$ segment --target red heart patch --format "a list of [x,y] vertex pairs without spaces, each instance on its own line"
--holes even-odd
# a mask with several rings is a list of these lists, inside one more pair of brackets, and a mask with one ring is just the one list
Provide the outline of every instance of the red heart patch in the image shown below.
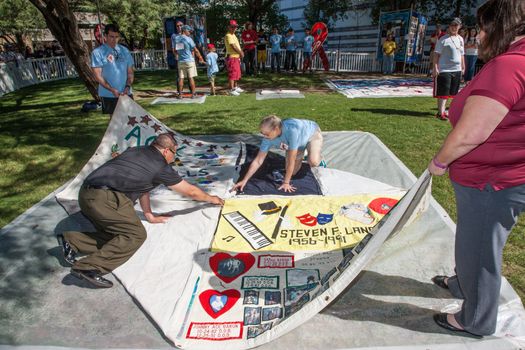
[[199,295],[199,299],[203,308],[211,317],[215,319],[226,312],[232,308],[240,297],[240,293],[238,290],[232,289],[227,290],[220,292],[216,290],[211,289],[204,291]]
[[235,280],[236,278],[245,273],[255,264],[255,257],[248,253],[240,253],[234,256],[227,253],[220,252],[212,256],[209,261],[211,269],[220,279],[226,283],[229,283]]
[[386,214],[398,203],[397,199],[390,198],[386,198],[380,197],[382,198],[377,198],[371,201],[368,205],[369,208],[374,211],[380,214]]

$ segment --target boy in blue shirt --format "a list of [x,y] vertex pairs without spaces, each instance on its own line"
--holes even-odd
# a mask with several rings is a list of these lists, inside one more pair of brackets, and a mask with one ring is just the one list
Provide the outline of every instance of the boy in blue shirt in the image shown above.
[[277,72],[280,72],[281,50],[282,37],[279,33],[278,35],[278,30],[277,26],[272,28],[272,33],[274,33],[270,36],[271,52],[271,73],[275,72],[275,64],[277,68]]
[[314,40],[313,36],[311,35],[310,34],[310,29],[306,28],[305,31],[305,36],[303,40],[303,59],[304,57],[303,73],[305,72],[307,67],[309,66],[310,68],[310,72],[312,72],[311,58],[312,52],[312,48]]
[[218,56],[216,52],[216,50],[214,44],[208,44],[208,54],[206,55],[207,73],[209,81],[211,85],[211,90],[210,88],[211,95],[215,96],[216,95],[215,90],[215,77],[217,72],[219,71],[217,63]]
[[285,42],[286,52],[284,67],[285,71],[289,71],[291,68],[295,73],[297,69],[296,64],[296,48],[297,46],[293,28],[289,28],[287,34],[285,38]]
[[120,37],[118,25],[112,24],[105,25],[104,34],[107,42],[96,48],[91,55],[91,66],[96,79],[99,84],[98,89],[98,94],[102,101],[102,110],[104,114],[109,114],[111,118],[117,103],[120,95],[128,95],[132,97],[132,92],[131,85],[133,84],[134,76],[133,68],[134,62],[132,57],[128,49],[117,43]]
[[260,124],[260,129],[261,133],[264,137],[257,155],[250,165],[248,170],[242,181],[235,184],[231,191],[238,190],[242,191],[248,181],[257,171],[264,161],[268,153],[271,148],[279,148],[286,151],[286,157],[285,174],[282,183],[278,189],[287,192],[295,192],[296,188],[291,183],[291,179],[301,169],[305,150],[307,150],[307,161],[310,166],[315,167],[319,166],[322,161],[321,151],[323,142],[323,138],[318,124],[313,121],[293,118],[282,120],[274,114],[263,119]]

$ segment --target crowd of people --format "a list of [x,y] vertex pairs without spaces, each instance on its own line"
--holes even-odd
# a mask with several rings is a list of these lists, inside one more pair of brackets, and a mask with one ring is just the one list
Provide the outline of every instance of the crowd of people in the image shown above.
[[[435,276],[431,281],[463,301],[461,310],[453,314],[439,313],[434,316],[435,323],[453,332],[465,332],[478,336],[495,333],[501,280],[502,251],[510,231],[525,208],[525,8],[520,0],[489,0],[478,9],[478,24],[480,31],[469,29],[464,39],[461,35],[461,19],[455,18],[449,24],[446,34],[438,27],[432,37],[432,73],[436,79],[439,119],[450,119],[453,128],[427,167],[431,174],[441,176],[449,170],[457,201],[458,219],[455,240],[455,266],[453,274]],[[94,233],[68,232],[61,238],[65,260],[72,265],[72,273],[98,287],[109,288],[113,284],[103,277],[128,259],[146,239],[146,231],[132,206],[135,201],[139,201],[147,221],[153,223],[165,222],[169,217],[152,214],[148,193],[160,183],[195,200],[221,205],[225,202],[219,197],[209,195],[184,181],[171,166],[177,150],[177,142],[170,134],[162,134],[149,146],[130,148],[95,171],[86,178],[79,195],[79,204],[84,214],[91,219],[98,231]],[[294,192],[293,177],[303,159],[304,151],[308,150],[308,163],[312,166],[320,166],[323,137],[318,125],[311,121],[294,119],[282,120],[275,116],[268,116],[260,123],[260,131],[264,138],[255,161],[251,165],[246,177],[235,185],[234,189],[241,190],[263,162],[270,147],[286,149],[286,172],[280,191]],[[263,57],[263,45],[271,45],[272,70],[279,70],[281,46],[286,48],[285,69],[296,70],[295,53],[298,43],[291,29],[282,37],[275,27],[270,37],[257,33],[249,23],[241,36],[245,47],[242,48],[236,34],[237,22],[231,19],[225,39],[230,95],[238,95],[242,90],[239,86],[241,60],[248,60],[247,73],[255,74],[257,68],[255,57]],[[93,51],[92,64],[107,113],[112,113],[116,99],[123,94],[132,95],[133,61],[127,49],[118,44],[118,27],[109,24],[105,29],[106,43]],[[217,70],[217,53],[211,44],[205,60],[189,36],[192,27],[179,23],[180,31],[172,39],[178,63],[178,85],[181,90],[184,79],[196,76],[195,57],[208,64],[208,75],[212,83]],[[473,80],[472,61],[479,55],[486,64]],[[444,109],[447,99],[455,95],[448,116]],[[462,72],[470,83],[459,91]],[[388,43],[385,54],[390,55],[395,46]],[[88,253],[82,261],[75,258],[79,252]],[[196,90],[190,79],[190,88],[193,94]],[[114,203],[123,203],[116,208]]]
[[[262,30],[256,31],[250,21],[246,23],[239,37],[237,33],[239,25],[236,20],[230,20],[227,29],[224,39],[225,53],[225,64],[228,74],[228,93],[232,96],[236,96],[245,91],[237,85],[243,74],[241,67],[243,63],[245,74],[253,76],[261,71],[266,72],[267,50],[270,46],[271,58],[271,72],[281,72],[281,50],[285,47],[284,71],[297,72],[297,61],[296,50],[301,46],[306,57],[310,57],[314,40],[307,29],[304,38],[300,41],[296,38],[294,30],[290,28],[284,36],[280,34],[278,28],[274,27],[270,36],[266,35]],[[206,62],[211,95],[215,95],[215,76],[219,71],[217,63],[218,57],[215,44],[208,44],[206,59],[202,58],[202,50],[198,50],[191,37],[193,28],[180,21],[176,21],[176,30],[171,37],[171,43],[172,51],[175,57],[176,65],[175,65],[178,84],[176,98],[182,98],[182,86],[185,78],[189,79],[191,98],[195,97],[194,77],[198,75],[195,63],[195,56],[202,63]]]
[[31,46],[27,45],[22,52],[16,45],[12,44],[8,44],[0,45],[0,63],[5,63],[20,60],[34,58],[42,58],[57,57],[64,56],[64,51],[56,39],[55,41],[43,44],[39,44],[35,46],[35,50],[33,50]]

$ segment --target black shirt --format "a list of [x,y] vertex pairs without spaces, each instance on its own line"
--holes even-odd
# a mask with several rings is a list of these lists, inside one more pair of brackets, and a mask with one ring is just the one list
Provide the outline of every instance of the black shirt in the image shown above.
[[268,36],[265,34],[259,34],[258,39],[257,50],[266,50],[267,45],[268,41]]
[[134,202],[144,193],[149,192],[162,183],[167,186],[175,185],[183,180],[180,176],[166,161],[158,149],[153,146],[143,146],[130,148],[117,157],[110,160],[94,171],[85,179],[84,185],[99,186],[106,186],[116,191],[124,193],[128,197]]

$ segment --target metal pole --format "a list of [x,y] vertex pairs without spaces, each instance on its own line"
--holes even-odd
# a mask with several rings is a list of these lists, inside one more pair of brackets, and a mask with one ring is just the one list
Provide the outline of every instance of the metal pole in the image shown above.
[[99,26],[101,26],[100,8],[99,7],[99,0],[97,0],[96,3],[97,7],[97,11],[98,21]]

